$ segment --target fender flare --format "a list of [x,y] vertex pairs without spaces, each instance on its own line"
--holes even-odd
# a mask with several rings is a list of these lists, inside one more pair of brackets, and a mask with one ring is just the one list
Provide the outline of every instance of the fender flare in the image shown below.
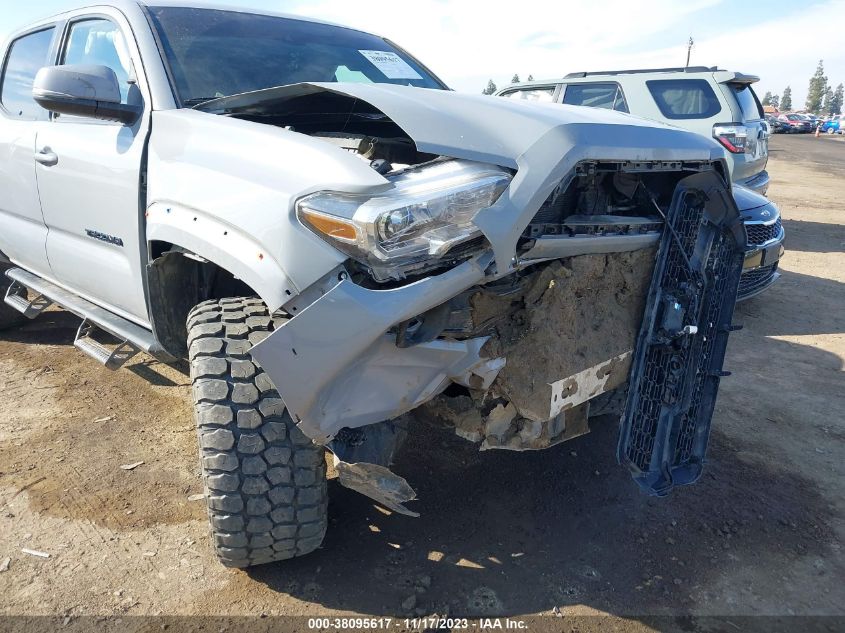
[[167,242],[183,248],[224,269],[251,287],[265,303],[271,312],[275,311],[299,292],[277,261],[259,243],[236,227],[208,215],[198,210],[173,203],[157,202],[149,206],[146,215],[146,237],[148,242],[159,241]]

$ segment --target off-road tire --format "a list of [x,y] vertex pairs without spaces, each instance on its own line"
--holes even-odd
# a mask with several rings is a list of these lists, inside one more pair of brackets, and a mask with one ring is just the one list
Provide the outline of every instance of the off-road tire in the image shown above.
[[20,325],[29,321],[29,319],[3,301],[7,291],[12,282],[5,274],[6,270],[10,267],[7,265],[0,265],[0,330],[8,329]]
[[218,559],[226,566],[241,568],[300,556],[315,550],[322,542],[327,527],[327,488],[324,449],[314,444],[295,426],[272,382],[250,355],[251,347],[272,333],[274,321],[263,302],[255,298],[231,298],[204,302],[192,309],[187,320],[189,357],[201,464],[212,537]]

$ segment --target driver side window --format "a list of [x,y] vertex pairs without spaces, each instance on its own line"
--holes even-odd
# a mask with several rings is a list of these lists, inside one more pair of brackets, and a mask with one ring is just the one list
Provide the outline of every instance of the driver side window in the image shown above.
[[103,65],[111,68],[117,76],[120,87],[122,103],[127,103],[131,65],[130,55],[123,36],[118,26],[109,20],[97,18],[85,20],[72,24],[61,64]]

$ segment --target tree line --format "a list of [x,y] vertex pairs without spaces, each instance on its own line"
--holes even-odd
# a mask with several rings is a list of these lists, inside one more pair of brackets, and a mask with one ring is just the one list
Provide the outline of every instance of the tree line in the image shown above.
[[[827,116],[833,116],[841,114],[845,99],[842,82],[833,88],[825,74],[823,60],[820,60],[814,75],[810,78],[807,98],[805,104],[805,110],[818,115]],[[788,85],[784,90],[782,96],[767,91],[761,101],[762,105],[770,105],[782,111],[787,111],[793,109],[791,89]]]
[[[487,86],[482,90],[482,94],[487,95],[493,95],[498,89],[497,85],[491,78],[488,82]],[[514,74],[511,80],[511,84],[520,83],[520,78],[518,74]],[[533,81],[534,79],[532,74],[528,74],[527,81]]]

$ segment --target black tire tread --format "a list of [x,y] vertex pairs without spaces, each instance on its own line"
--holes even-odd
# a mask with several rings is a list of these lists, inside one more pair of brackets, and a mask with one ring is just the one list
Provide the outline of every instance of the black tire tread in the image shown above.
[[309,553],[321,545],[327,526],[327,488],[324,449],[312,443],[294,424],[272,382],[250,355],[251,347],[267,337],[273,331],[273,320],[262,300],[255,298],[232,298],[202,302],[192,309],[187,318],[189,356],[201,463],[213,543],[219,560],[226,566],[241,568],[291,558]]

